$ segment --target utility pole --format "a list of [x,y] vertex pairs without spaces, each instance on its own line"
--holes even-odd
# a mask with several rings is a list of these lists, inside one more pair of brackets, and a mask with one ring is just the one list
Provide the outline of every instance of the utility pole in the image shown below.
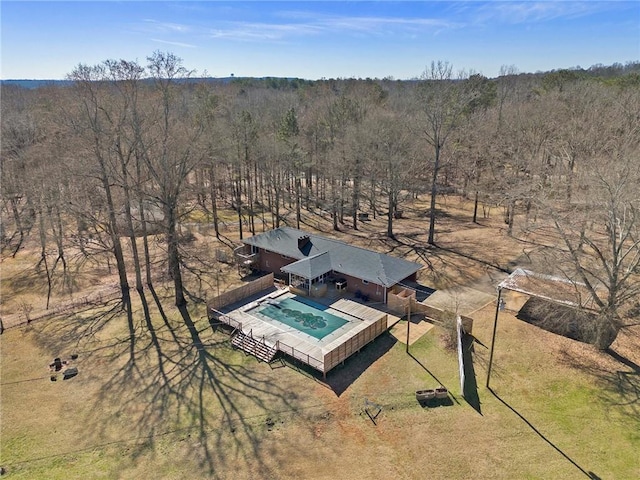
[[408,303],[407,324],[407,332],[406,349],[406,353],[409,353],[409,344],[410,332],[411,312],[411,304],[412,298],[410,295],[408,298],[409,302]]
[[501,308],[501,295],[502,289],[498,287],[498,296],[496,306],[492,338],[488,368],[487,374],[486,387],[489,388],[490,380],[494,351],[495,342],[497,327],[498,318],[499,312]]

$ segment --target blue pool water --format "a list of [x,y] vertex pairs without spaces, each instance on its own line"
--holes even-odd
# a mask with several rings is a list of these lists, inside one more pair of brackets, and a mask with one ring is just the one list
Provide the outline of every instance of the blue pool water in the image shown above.
[[325,307],[319,305],[319,308],[314,307],[314,302],[306,300],[303,302],[298,300],[294,297],[281,300],[273,300],[278,304],[263,304],[254,310],[272,319],[319,339],[323,338],[342,326],[348,323],[348,320],[328,313],[320,309]]

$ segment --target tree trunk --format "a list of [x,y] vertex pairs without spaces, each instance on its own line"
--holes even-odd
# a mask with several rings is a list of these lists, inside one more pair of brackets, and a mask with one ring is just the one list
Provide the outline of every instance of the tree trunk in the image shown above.
[[370,179],[370,207],[372,211],[373,215],[373,219],[375,220],[377,215],[376,192],[376,182],[375,175],[372,175]]
[[136,289],[138,292],[142,291],[143,286],[140,263],[135,232],[131,212],[131,203],[130,192],[128,182],[128,174],[126,164],[121,154],[119,154],[122,174],[122,185],[124,196],[125,218],[129,236],[133,258],[136,282]]
[[98,152],[98,160],[101,171],[101,181],[105,193],[107,205],[109,222],[108,229],[116,262],[120,284],[123,306],[130,304],[130,295],[126,269],[121,242],[117,232],[117,223],[114,204],[112,196],[110,183],[105,163],[101,156]]
[[16,225],[16,227],[19,233],[19,241],[12,255],[14,258],[21,247],[24,239],[24,231],[21,220],[19,212],[17,206],[17,201],[16,197],[12,197],[10,200],[12,211]]
[[393,229],[393,220],[396,207],[393,193],[390,187],[388,198],[387,233],[387,237],[394,238]]
[[52,282],[51,273],[49,269],[48,264],[46,250],[46,230],[43,212],[40,210],[38,214],[39,220],[39,234],[41,246],[41,257],[36,268],[38,268],[41,263],[45,265],[45,271],[47,279],[47,289],[46,310],[50,309],[49,308],[50,300],[52,292]]
[[575,155],[572,153],[570,157],[569,164],[569,169],[567,183],[567,199],[570,204],[573,193],[573,187],[575,171]]
[[149,287],[152,287],[151,262],[148,241],[148,235],[146,215],[144,205],[144,194],[142,191],[142,167],[140,159],[137,155],[136,158],[136,173],[137,195],[138,204],[140,219],[142,234],[145,268],[146,282]]
[[218,214],[216,196],[215,175],[214,170],[214,166],[212,165],[209,170],[209,179],[210,195],[213,221],[215,234],[217,239],[220,238]]
[[332,209],[331,213],[332,215],[333,231],[339,231],[338,222],[338,207],[337,202],[338,204],[337,193],[336,180],[332,178],[331,181],[331,201]]
[[435,231],[436,209],[437,182],[439,167],[440,169],[440,146],[436,144],[435,149],[435,154],[433,175],[431,189],[430,212],[430,217],[428,238],[428,242],[431,246],[435,244]]
[[508,205],[507,212],[507,216],[508,230],[507,232],[509,236],[513,236],[514,217],[515,215],[514,211],[515,209],[515,201],[510,201]]
[[251,171],[251,162],[249,153],[249,149],[247,145],[245,145],[244,152],[244,158],[246,165],[246,174],[247,172],[246,180],[246,189],[248,209],[248,217],[249,229],[252,235],[255,235],[254,212],[254,204],[253,185]]
[[167,224],[167,237],[168,261],[169,273],[174,283],[175,295],[175,306],[180,307],[186,305],[187,302],[185,298],[182,278],[181,274],[178,235],[176,229],[176,209],[172,203],[167,202],[165,205],[165,216]]
[[280,212],[281,190],[281,180],[280,173],[277,171],[275,176],[276,180],[274,187],[274,206],[275,224],[275,228],[280,228]]
[[478,223],[477,220],[477,215],[479,198],[479,194],[478,190],[475,191],[474,202],[473,222],[474,223]]
[[151,289],[152,285],[151,262],[148,242],[148,238],[147,223],[143,200],[140,195],[139,202],[139,207],[141,227],[142,231],[143,247],[145,267],[146,283]]
[[300,229],[301,219],[301,178],[297,175],[295,179],[295,193],[296,221],[297,229]]
[[241,241],[243,238],[243,228],[242,207],[241,186],[240,179],[238,173],[238,178],[234,182],[235,197],[235,201],[237,212],[238,217],[239,237]]

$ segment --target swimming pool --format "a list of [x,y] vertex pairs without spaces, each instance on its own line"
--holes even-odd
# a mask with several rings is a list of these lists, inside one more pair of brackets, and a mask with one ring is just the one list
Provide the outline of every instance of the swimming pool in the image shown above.
[[262,304],[253,310],[273,320],[275,320],[320,340],[349,322],[347,320],[322,310],[323,306],[314,303],[306,299],[304,302],[296,299],[296,297],[281,299],[275,299],[269,300],[268,304]]

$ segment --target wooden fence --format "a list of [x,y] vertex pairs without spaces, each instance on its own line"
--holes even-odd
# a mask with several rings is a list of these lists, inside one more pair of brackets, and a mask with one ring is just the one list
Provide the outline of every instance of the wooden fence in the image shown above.
[[246,284],[224,293],[208,301],[208,307],[214,310],[218,310],[226,306],[237,302],[266,289],[274,287],[274,278],[273,273],[271,273]]
[[324,374],[351,356],[365,346],[374,340],[387,329],[387,315],[383,314],[379,319],[329,352],[325,353],[324,358]]
[[88,306],[99,306],[119,299],[123,296],[119,285],[111,285],[106,287],[102,287],[99,291],[80,297],[76,297],[64,302],[51,305],[47,310],[39,310],[27,317],[21,313],[15,313],[10,315],[6,315],[0,319],[0,333],[9,328],[16,327],[33,322],[48,319],[55,316],[65,314],[69,314],[75,311]]
[[[389,292],[387,306],[393,311],[401,315],[406,315],[408,311],[410,302],[411,314],[422,314],[428,319],[435,323],[442,325],[448,320],[447,317],[451,317],[456,312],[450,312],[433,307],[416,301],[416,294],[414,290],[408,288],[404,288],[396,293]],[[468,334],[472,334],[473,318],[464,315],[460,315],[464,332]]]

